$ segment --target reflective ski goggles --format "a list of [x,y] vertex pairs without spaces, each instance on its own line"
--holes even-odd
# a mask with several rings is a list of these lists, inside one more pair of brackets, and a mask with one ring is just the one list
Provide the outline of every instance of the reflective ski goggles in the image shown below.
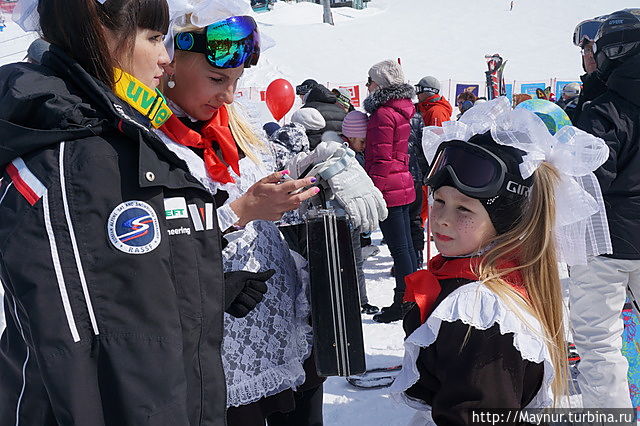
[[175,48],[179,50],[195,52],[204,54],[209,64],[216,68],[237,68],[242,66],[246,68],[257,64],[260,54],[260,37],[255,20],[249,16],[235,16],[214,23],[205,27],[204,33],[198,32],[183,32],[175,35]]
[[472,143],[455,140],[442,143],[438,149],[433,164],[425,181],[426,185],[437,188],[451,182],[455,188],[467,196],[478,199],[490,199],[499,194],[506,185],[506,191],[519,195],[524,195],[528,193],[529,187],[523,184],[522,179],[508,172],[508,168],[503,160],[487,149]]
[[594,41],[597,33],[603,21],[597,18],[595,19],[591,19],[580,22],[576,27],[574,31],[573,40],[574,45],[582,48],[586,42]]

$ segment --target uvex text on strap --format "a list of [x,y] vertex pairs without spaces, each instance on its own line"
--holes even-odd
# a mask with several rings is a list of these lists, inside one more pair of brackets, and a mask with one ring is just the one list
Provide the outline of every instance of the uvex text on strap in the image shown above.
[[117,96],[124,100],[130,105],[150,120],[153,127],[158,128],[164,124],[173,113],[167,105],[164,97],[157,89],[153,90],[131,75],[119,69],[115,69],[115,92]]

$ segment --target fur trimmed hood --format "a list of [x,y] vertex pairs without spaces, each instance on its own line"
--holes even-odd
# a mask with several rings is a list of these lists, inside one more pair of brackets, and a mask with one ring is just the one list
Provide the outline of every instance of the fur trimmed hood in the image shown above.
[[366,112],[372,114],[379,108],[391,100],[410,99],[415,95],[414,87],[408,84],[401,84],[399,85],[393,85],[386,88],[382,88],[370,94],[364,101],[363,105]]

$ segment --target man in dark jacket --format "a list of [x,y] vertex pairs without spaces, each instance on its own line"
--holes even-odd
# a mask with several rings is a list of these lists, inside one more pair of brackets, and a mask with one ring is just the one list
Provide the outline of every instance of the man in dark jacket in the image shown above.
[[581,48],[582,66],[586,74],[581,76],[582,84],[577,104],[569,116],[574,126],[578,123],[585,104],[591,101],[603,93],[606,89],[605,81],[601,80],[601,75],[597,71],[597,66],[593,51],[594,39],[606,16],[602,16],[580,22],[575,28],[573,38],[573,42],[576,46]]
[[426,189],[423,185],[423,179],[429,167],[422,148],[422,130],[424,126],[441,126],[443,122],[450,120],[453,109],[449,102],[440,93],[440,83],[434,76],[427,76],[422,78],[415,87],[418,100],[415,113],[410,122],[411,126],[408,149],[409,157],[409,169],[414,179],[416,199],[410,206],[410,222],[412,238],[418,261],[418,267],[421,268],[423,263],[424,237],[424,222],[423,218],[426,214]]
[[306,98],[306,102],[302,108],[314,108],[319,111],[324,118],[326,123],[325,127],[319,130],[308,130],[307,135],[309,139],[311,151],[321,142],[322,134],[326,131],[331,130],[340,133],[342,129],[342,122],[347,112],[340,106],[336,104],[338,98],[330,90],[323,85],[319,84],[312,88]]
[[580,116],[578,127],[605,140],[610,149],[609,159],[595,172],[602,190],[613,247],[613,254],[591,258],[587,266],[571,267],[570,276],[574,281],[570,287],[570,316],[576,347],[581,356],[578,380],[585,407],[631,408],[627,376],[627,362],[621,352],[623,324],[621,314],[628,291],[637,304],[640,293],[640,42],[640,9],[612,13],[602,24],[595,38],[595,56],[598,78],[606,82],[606,91],[588,104]]
[[593,55],[593,41],[585,41],[582,48],[582,62],[585,73],[580,78],[582,82],[582,88],[579,95],[577,104],[570,118],[575,126],[579,123],[582,112],[587,104],[605,92],[607,88],[605,82],[597,71],[597,67]]

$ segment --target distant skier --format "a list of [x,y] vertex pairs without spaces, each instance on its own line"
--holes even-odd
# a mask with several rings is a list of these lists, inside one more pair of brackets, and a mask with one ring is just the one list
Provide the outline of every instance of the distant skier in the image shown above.
[[581,88],[580,83],[574,82],[568,84],[563,87],[561,97],[556,103],[559,106],[565,111],[571,120],[574,125],[576,124],[575,115],[576,117],[576,108],[578,104]]
[[510,4],[510,11],[511,11],[513,10],[514,2],[515,1],[511,1]]

